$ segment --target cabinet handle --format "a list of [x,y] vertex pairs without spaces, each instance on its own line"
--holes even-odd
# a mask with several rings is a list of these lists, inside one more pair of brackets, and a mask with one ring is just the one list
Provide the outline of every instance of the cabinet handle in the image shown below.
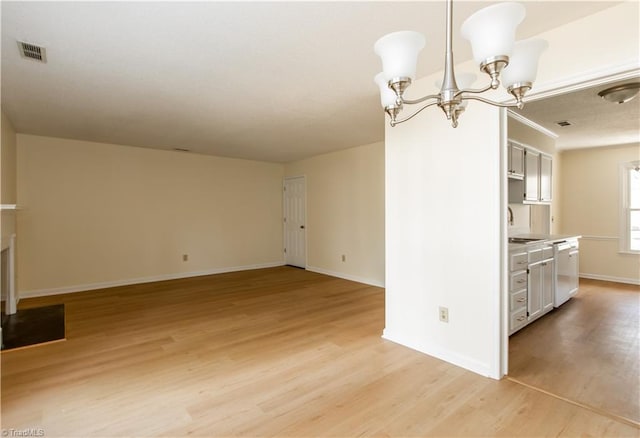
[[525,283],[525,280],[523,279],[519,279],[521,280],[516,281],[516,283],[520,284]]
[[526,298],[523,297],[523,298],[518,299],[517,302],[525,302]]
[[519,265],[523,265],[527,263],[526,261],[520,261],[515,264]]
[[525,316],[521,316],[520,318],[517,318],[517,321],[523,321],[525,318]]

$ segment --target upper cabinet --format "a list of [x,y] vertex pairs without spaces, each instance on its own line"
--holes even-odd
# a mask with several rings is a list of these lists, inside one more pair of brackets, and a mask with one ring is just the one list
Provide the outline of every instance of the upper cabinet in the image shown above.
[[537,152],[530,149],[525,150],[525,175],[524,192],[523,197],[524,201],[536,202],[540,200],[539,196],[540,192],[539,181],[540,183],[540,153]]
[[508,144],[508,177],[511,178],[520,179],[520,180],[524,178],[525,164],[525,151],[524,147],[516,143],[509,141]]
[[540,194],[539,199],[543,202],[552,202],[552,157],[545,154],[541,154],[540,157]]
[[[510,140],[508,143],[508,152],[509,202],[514,203],[537,204],[549,204],[552,200],[552,157],[533,148]],[[520,176],[516,171],[518,163],[522,163],[523,168]]]

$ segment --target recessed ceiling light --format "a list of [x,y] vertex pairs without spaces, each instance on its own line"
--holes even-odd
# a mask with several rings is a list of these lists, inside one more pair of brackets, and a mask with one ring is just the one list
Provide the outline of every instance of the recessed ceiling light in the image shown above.
[[598,93],[599,96],[608,101],[619,104],[625,103],[631,100],[639,94],[640,88],[640,82],[636,82],[634,83],[629,83],[616,86],[606,89]]
[[557,124],[557,125],[563,127],[570,126],[572,125],[569,121],[565,120],[561,121],[554,122]]

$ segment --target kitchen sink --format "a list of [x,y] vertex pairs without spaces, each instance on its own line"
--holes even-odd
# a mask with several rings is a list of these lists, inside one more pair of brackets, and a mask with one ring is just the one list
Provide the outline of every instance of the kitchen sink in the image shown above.
[[526,244],[538,242],[543,240],[545,239],[537,238],[526,238],[512,237],[508,239],[508,243],[522,244]]

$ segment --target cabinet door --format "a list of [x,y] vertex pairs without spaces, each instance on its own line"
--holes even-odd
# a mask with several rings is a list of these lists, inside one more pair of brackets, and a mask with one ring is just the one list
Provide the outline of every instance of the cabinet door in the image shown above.
[[532,321],[541,315],[543,310],[542,300],[543,296],[542,269],[543,269],[542,262],[529,266],[528,283],[528,298],[527,296],[528,321]]
[[509,146],[509,172],[512,176],[516,176],[522,178],[524,175],[524,158],[525,156],[524,151],[524,147],[520,146],[516,144],[510,143]]
[[525,201],[539,201],[539,164],[540,154],[531,150],[527,150],[525,154],[525,175],[524,179],[525,183]]
[[541,154],[540,157],[540,201],[545,201],[550,202],[552,199],[552,158],[547,155]]
[[543,301],[543,314],[553,309],[554,303],[554,264],[553,260],[548,260],[542,263],[542,281],[543,291],[542,295]]

